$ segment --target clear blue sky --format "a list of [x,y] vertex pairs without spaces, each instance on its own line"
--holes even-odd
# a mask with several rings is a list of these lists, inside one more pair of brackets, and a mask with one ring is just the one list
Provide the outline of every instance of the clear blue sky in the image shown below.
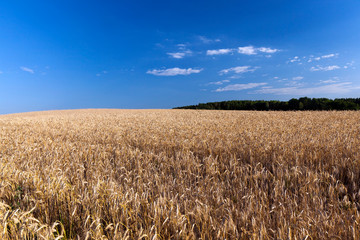
[[224,1],[148,0],[100,1],[88,0],[20,1],[0,1],[0,114],[7,113],[41,110],[85,108],[169,108],[203,102],[242,99],[287,100],[294,97],[360,97],[360,0],[246,1]]

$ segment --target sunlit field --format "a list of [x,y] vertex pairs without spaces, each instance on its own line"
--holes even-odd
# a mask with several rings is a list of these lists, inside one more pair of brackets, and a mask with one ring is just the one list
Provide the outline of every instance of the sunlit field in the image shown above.
[[70,110],[6,115],[0,116],[0,239],[226,239],[360,239],[360,112],[256,112],[234,111],[158,110]]

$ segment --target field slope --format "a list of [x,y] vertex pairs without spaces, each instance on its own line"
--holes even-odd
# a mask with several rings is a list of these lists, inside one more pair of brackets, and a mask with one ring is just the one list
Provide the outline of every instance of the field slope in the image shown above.
[[360,112],[256,112],[234,111],[160,110],[76,110],[72,111],[54,111],[0,116],[0,239],[117,239],[351,239],[360,239],[360,227]]

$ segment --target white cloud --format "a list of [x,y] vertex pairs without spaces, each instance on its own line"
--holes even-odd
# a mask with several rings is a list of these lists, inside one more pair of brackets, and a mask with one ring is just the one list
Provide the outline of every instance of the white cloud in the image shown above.
[[265,94],[286,95],[293,95],[302,96],[307,95],[328,94],[341,94],[348,93],[355,89],[360,89],[360,87],[355,87],[351,85],[351,82],[347,82],[343,83],[331,84],[320,86],[303,88],[305,87],[294,87],[272,88],[263,88],[260,90],[254,91],[254,93],[259,94]]
[[229,85],[225,87],[216,89],[215,92],[233,91],[239,91],[249,89],[255,88],[261,86],[268,84],[266,83],[248,83],[246,84],[235,84]]
[[301,61],[299,57],[297,56],[295,56],[295,57],[289,60],[289,62],[291,62],[292,63]]
[[185,49],[187,45],[185,44],[178,44],[176,45],[180,48],[178,49]]
[[[262,47],[256,48],[252,46],[246,46],[244,47],[238,47],[238,53],[248,55],[255,55],[259,53],[259,52],[264,53],[270,54],[275,53],[281,50],[277,49],[274,49],[266,47]],[[271,55],[266,55],[266,57],[271,57]]]
[[220,55],[227,54],[233,52],[233,49],[218,49],[216,50],[207,50],[207,53],[205,54],[210,55]]
[[231,72],[239,74],[249,72],[254,72],[257,68],[258,67],[252,68],[250,67],[252,66],[238,66],[236,67],[230,68],[222,70],[218,73],[221,75],[231,73]]
[[26,67],[20,67],[20,69],[26,72],[30,72],[28,73],[34,74],[34,70]]
[[340,54],[337,53],[331,53],[333,54],[322,55],[324,56],[315,57],[312,55],[310,55],[308,62],[311,63],[309,62],[316,61],[320,61],[322,59],[326,59],[336,57]]
[[353,66],[355,62],[353,60],[352,62],[346,63],[346,66],[345,64],[344,69],[349,69],[347,68],[352,67],[352,69],[357,69]]
[[169,55],[173,57],[174,58],[179,59],[183,59],[181,58],[185,57],[185,53],[183,52],[177,52],[175,53],[166,53]]
[[327,59],[325,58],[331,58],[339,55],[338,54],[338,53],[334,54],[330,54],[321,56],[321,58],[325,59],[323,58]]
[[258,54],[256,52],[256,48],[255,48],[252,46],[248,46],[244,47],[238,47],[238,53],[248,55],[254,55]]
[[224,80],[220,81],[207,83],[210,85],[222,85],[222,84],[230,82],[230,80]]
[[168,76],[185,75],[189,75],[195,73],[199,73],[204,69],[195,69],[191,68],[183,69],[175,67],[176,68],[162,69],[157,69],[149,70],[145,73],[150,74],[157,76]]
[[293,77],[292,80],[297,81],[301,80],[305,77],[299,76],[295,77]]
[[[180,51],[178,52],[168,53],[166,53],[170,56],[176,59],[181,59],[185,57],[185,56],[189,56],[192,55],[192,51],[191,50],[187,50],[185,49],[185,45],[183,44],[178,44],[178,46]],[[179,46],[180,45],[182,46]]]
[[334,65],[330,66],[322,67],[318,65],[316,67],[312,67],[311,66],[310,71],[330,71],[338,69],[339,69],[341,68],[337,65]]
[[273,49],[265,47],[261,47],[256,49],[259,51],[265,53],[269,53],[269,54],[278,52],[279,50],[277,49]]
[[325,84],[334,83],[338,82],[337,81],[330,79],[328,80],[320,80],[320,83]]
[[333,77],[327,80],[321,80],[320,79],[319,84],[328,84],[335,83],[339,82],[340,78],[338,77]]

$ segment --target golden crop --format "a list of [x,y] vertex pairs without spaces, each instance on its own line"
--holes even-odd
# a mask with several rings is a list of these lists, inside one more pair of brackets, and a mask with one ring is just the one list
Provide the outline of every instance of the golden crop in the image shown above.
[[360,112],[256,112],[234,111],[158,110],[76,110],[18,114],[0,116],[0,239],[360,239]]

